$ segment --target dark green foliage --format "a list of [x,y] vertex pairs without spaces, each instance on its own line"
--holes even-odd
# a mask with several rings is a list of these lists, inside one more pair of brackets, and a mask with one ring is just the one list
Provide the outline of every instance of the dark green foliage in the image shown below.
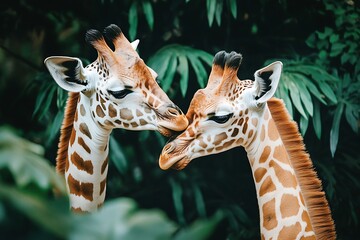
[[298,123],[332,209],[339,239],[356,239],[360,233],[360,156],[359,152],[360,66],[360,12],[358,2],[330,0],[281,1],[273,0],[252,1],[248,0],[205,0],[156,0],[114,1],[110,0],[78,1],[16,1],[4,0],[0,12],[0,126],[0,181],[0,236],[15,239],[61,239],[65,238],[126,239],[259,239],[259,218],[253,181],[246,155],[241,148],[216,155],[197,159],[181,172],[160,170],[157,163],[159,154],[167,139],[153,131],[136,132],[114,130],[110,140],[110,161],[106,203],[101,211],[91,216],[75,216],[67,210],[67,197],[55,197],[53,191],[64,194],[64,183],[54,172],[57,144],[67,93],[58,87],[43,64],[44,58],[54,55],[78,56],[86,66],[96,58],[96,51],[85,42],[85,32],[90,29],[102,30],[110,24],[116,24],[130,40],[140,39],[138,51],[147,64],[158,72],[160,85],[185,113],[195,90],[205,87],[215,53],[221,50],[241,52],[243,58],[238,74],[241,79],[252,79],[254,71],[276,59],[284,62],[283,74],[276,95],[284,100],[291,115]]

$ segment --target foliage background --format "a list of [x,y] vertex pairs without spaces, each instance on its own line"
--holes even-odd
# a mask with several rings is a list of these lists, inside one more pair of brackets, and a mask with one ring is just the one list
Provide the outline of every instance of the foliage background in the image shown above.
[[63,55],[80,57],[86,64],[96,59],[96,52],[83,41],[86,30],[93,28],[100,30],[112,23],[118,24],[130,39],[140,38],[139,55],[159,73],[160,84],[169,95],[185,112],[195,91],[206,84],[212,58],[218,50],[242,52],[244,59],[238,75],[241,79],[252,78],[254,72],[272,60],[283,60],[284,70],[277,95],[284,99],[290,112],[298,123],[330,203],[339,239],[354,239],[359,236],[360,192],[359,116],[360,62],[360,13],[358,1],[320,0],[289,1],[285,0],[187,0],[67,1],[21,0],[17,1],[3,0],[0,11],[0,234],[15,239],[46,239],[50,238],[91,239],[253,239],[259,239],[259,220],[254,187],[245,152],[239,148],[224,153],[195,160],[184,171],[161,171],[158,167],[158,156],[166,139],[154,132],[136,132],[114,130],[110,145],[111,152],[106,205],[102,210],[92,216],[75,216],[67,211],[67,199],[55,197],[52,188],[64,193],[64,183],[54,172],[54,167],[60,126],[67,94],[56,86],[43,65],[43,60],[50,55]]

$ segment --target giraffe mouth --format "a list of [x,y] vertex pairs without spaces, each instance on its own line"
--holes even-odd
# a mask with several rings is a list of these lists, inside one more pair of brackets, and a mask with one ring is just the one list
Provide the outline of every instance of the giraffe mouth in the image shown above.
[[186,149],[189,143],[185,142],[184,143],[186,144],[182,144],[180,145],[173,142],[175,141],[170,141],[169,143],[165,145],[160,156],[159,160],[159,164],[160,168],[164,170],[168,170],[170,168],[177,170],[181,170],[185,168],[189,163],[191,159],[186,153]]
[[161,132],[159,133],[166,137],[171,137],[178,134],[178,132],[166,127],[159,125],[158,127],[158,131]]
[[187,156],[183,155],[171,156],[171,157],[167,154],[166,153],[162,153],[159,160],[159,165],[162,170],[167,170],[171,168],[177,170],[182,170],[189,164],[190,160]]

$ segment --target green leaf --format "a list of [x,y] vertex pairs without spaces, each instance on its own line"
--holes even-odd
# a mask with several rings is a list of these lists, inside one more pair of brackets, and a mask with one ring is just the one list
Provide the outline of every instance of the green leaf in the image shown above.
[[326,101],[324,101],[324,95],[320,93],[318,89],[315,84],[314,84],[310,81],[305,81],[306,86],[308,89],[313,95],[315,97],[322,103],[325,105],[327,105]]
[[322,126],[321,121],[321,117],[320,106],[319,102],[315,100],[313,103],[314,107],[313,122],[314,130],[317,137],[319,139],[321,138]]
[[60,128],[64,118],[64,114],[63,110],[59,110],[56,115],[54,119],[51,123],[50,131],[47,143],[47,145],[50,145],[54,139],[59,133]]
[[330,148],[332,156],[333,157],[334,157],[336,150],[338,142],[339,135],[339,131],[342,113],[343,113],[344,105],[345,104],[339,104],[336,109],[335,112],[332,125],[330,132]]
[[183,193],[182,188],[174,179],[170,178],[169,180],[172,190],[172,197],[174,204],[176,212],[177,218],[180,224],[185,224],[184,209],[182,201],[182,197]]
[[146,19],[150,29],[153,30],[154,23],[154,19],[152,6],[150,2],[151,1],[146,0],[142,2],[143,11],[145,15]]
[[289,90],[292,102],[297,110],[298,110],[301,115],[306,119],[308,119],[307,114],[305,112],[301,103],[301,100],[299,91],[294,83],[290,81],[289,83],[288,83],[290,87]]
[[190,63],[191,64],[194,71],[197,77],[197,81],[198,81],[200,87],[203,88],[205,87],[207,78],[207,73],[203,65],[198,58],[194,57],[190,57],[189,59]]
[[[298,86],[300,94],[300,99],[301,97],[302,104],[305,108],[310,116],[313,116],[313,105],[310,93],[309,94],[308,90],[305,85],[303,79],[300,79],[296,77],[297,78],[295,82],[294,83]],[[296,75],[294,76],[298,76],[300,75]]]
[[236,20],[237,16],[237,4],[236,0],[227,0],[227,3],[230,9],[232,15]]
[[221,17],[223,9],[223,1],[214,0],[214,2],[216,2],[216,7],[215,16],[217,24],[219,27],[221,24]]
[[300,121],[300,128],[301,134],[304,136],[305,135],[308,128],[309,120],[304,118],[305,117],[301,116]]
[[57,174],[54,167],[49,165],[47,160],[42,157],[44,150],[41,146],[16,136],[10,129],[2,127],[0,130],[0,168],[7,168],[11,173],[17,185],[23,187],[33,184],[37,186],[41,189],[48,190],[55,188],[59,193],[66,194],[66,190],[64,178]]
[[209,239],[209,238],[216,228],[216,226],[220,221],[223,217],[223,215],[219,212],[217,212],[213,217],[207,220],[198,220],[191,224],[190,226],[180,230],[175,236],[173,239],[176,240],[190,240],[188,239],[204,240]]
[[172,83],[176,72],[177,60],[177,58],[174,54],[170,59],[168,63],[168,65],[166,73],[166,77],[160,82],[163,89],[166,93],[170,88]]
[[41,120],[49,110],[52,102],[53,97],[58,87],[56,86],[58,85],[50,84],[49,85],[45,85],[45,89],[41,90],[36,100],[35,109],[33,113],[33,117],[34,116],[38,114],[38,119]]
[[327,83],[323,82],[320,87],[321,90],[330,101],[335,104],[337,103],[337,98],[333,90],[332,89]]
[[351,127],[354,132],[357,133],[358,133],[358,128],[359,114],[359,110],[357,111],[355,107],[354,108],[351,104],[347,104],[345,108],[345,116],[347,121]]
[[62,198],[58,198],[57,200],[48,200],[39,196],[37,196],[33,193],[29,192],[6,185],[0,182],[0,199],[4,199],[10,203],[27,216],[35,222],[62,239],[66,239],[73,226],[70,215],[69,210],[69,204],[67,200]]
[[166,76],[165,74],[168,68],[168,64],[164,64],[164,63],[168,63],[173,54],[172,53],[171,51],[168,51],[169,46],[166,46],[164,47],[158,51],[149,59],[148,64],[149,66],[157,72],[159,80],[165,77]]
[[185,96],[187,91],[189,74],[188,63],[187,58],[184,56],[180,56],[178,57],[179,61],[178,72],[180,75],[180,89],[183,97]]
[[214,19],[215,13],[216,8],[217,0],[208,0],[206,1],[207,11],[207,15],[209,26],[210,27],[211,27]]
[[315,44],[316,38],[315,34],[311,34],[306,40],[305,42],[309,47],[314,48],[315,48]]
[[114,164],[117,170],[123,175],[128,171],[128,163],[126,157],[122,148],[120,144],[115,140],[114,136],[110,135],[109,146],[110,157],[110,161]]
[[137,5],[136,1],[135,0],[131,5],[129,11],[128,19],[129,25],[129,37],[132,42],[135,38],[137,33],[138,20]]
[[198,213],[201,218],[206,217],[206,210],[205,203],[201,190],[197,184],[193,184],[192,186],[194,194],[195,202]]

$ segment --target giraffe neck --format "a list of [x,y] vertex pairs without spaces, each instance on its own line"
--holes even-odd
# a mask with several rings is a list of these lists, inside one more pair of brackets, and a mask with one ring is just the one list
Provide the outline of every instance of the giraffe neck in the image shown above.
[[291,163],[286,149],[267,106],[266,106],[263,112],[259,113],[259,123],[256,130],[255,137],[249,145],[245,146],[251,166],[257,194],[260,217],[260,227],[262,239],[299,239],[303,237],[309,237],[315,239],[314,232],[311,223],[308,210],[294,169]]
[[109,138],[111,131],[100,127],[93,119],[91,115],[90,108],[84,106],[90,106],[90,102],[89,98],[81,93],[75,114],[73,126],[68,147],[67,159],[65,166],[65,177],[70,197],[70,205],[72,209],[76,211],[89,212],[95,211],[104,201],[106,188],[106,180],[108,168],[108,150]]

